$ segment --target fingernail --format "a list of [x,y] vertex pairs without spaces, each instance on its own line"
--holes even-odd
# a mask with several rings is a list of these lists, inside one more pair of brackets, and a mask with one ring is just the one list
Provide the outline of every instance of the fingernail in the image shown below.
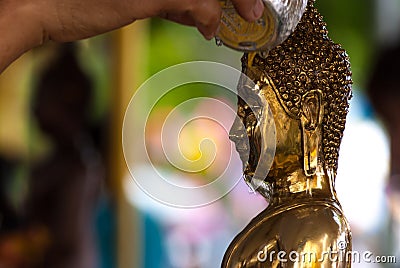
[[256,4],[253,8],[253,14],[255,18],[255,19],[259,19],[261,16],[264,10],[264,5],[262,0],[258,0]]

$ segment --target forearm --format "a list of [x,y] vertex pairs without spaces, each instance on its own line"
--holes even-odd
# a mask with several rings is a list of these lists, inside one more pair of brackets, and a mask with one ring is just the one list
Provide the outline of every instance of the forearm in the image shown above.
[[32,48],[37,46],[43,43],[44,36],[42,28],[39,21],[37,19],[37,12],[34,6],[29,3],[29,1],[16,1],[0,0],[0,31],[1,35],[0,42],[0,73],[10,64],[24,53]]

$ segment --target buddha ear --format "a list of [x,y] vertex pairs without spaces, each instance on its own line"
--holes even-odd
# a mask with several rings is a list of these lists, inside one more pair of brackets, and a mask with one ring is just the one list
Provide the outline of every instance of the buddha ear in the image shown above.
[[302,110],[301,119],[302,137],[303,149],[304,167],[304,171],[306,176],[310,176],[315,175],[318,165],[319,149],[321,141],[321,128],[323,112],[322,97],[322,92],[318,90],[312,90],[305,94],[302,99]]

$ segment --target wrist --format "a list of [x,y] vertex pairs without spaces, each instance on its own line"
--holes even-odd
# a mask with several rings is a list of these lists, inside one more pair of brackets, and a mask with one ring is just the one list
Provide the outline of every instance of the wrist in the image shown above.
[[10,64],[24,53],[34,47],[41,45],[44,41],[44,34],[39,19],[38,13],[34,4],[30,3],[30,1],[3,1],[0,5],[0,32],[2,36],[0,43],[0,73]]

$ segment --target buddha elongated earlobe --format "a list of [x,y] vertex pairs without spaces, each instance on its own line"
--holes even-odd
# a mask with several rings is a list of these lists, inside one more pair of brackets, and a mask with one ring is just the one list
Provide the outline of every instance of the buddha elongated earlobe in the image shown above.
[[302,105],[301,121],[302,135],[303,149],[304,167],[304,171],[306,176],[314,176],[317,170],[319,154],[321,132],[321,125],[323,112],[322,99],[322,95],[321,91],[317,90],[312,90],[303,96]]

